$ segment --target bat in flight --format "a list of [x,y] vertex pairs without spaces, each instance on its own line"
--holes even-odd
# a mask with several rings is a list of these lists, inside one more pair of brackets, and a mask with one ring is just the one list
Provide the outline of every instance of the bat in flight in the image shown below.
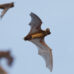
[[13,7],[14,7],[14,3],[12,1],[11,3],[1,4],[0,5],[0,9],[4,9],[3,10],[1,13],[1,15],[0,17],[1,19],[8,10],[9,9]]
[[35,14],[31,12],[30,17],[31,15],[31,22],[29,24],[31,27],[31,29],[29,33],[25,38],[24,36],[24,40],[27,40],[33,43],[37,46],[39,50],[38,49],[38,54],[44,58],[46,65],[47,68],[51,70],[49,71],[52,72],[53,66],[53,62],[52,49],[49,47],[48,46],[45,42],[44,40],[45,36],[49,35],[50,34],[51,34],[50,30],[48,27],[46,30],[42,30],[41,27],[42,22],[40,18]]
[[13,58],[10,53],[10,51],[0,51],[0,61],[2,58],[6,58],[8,61],[8,65],[11,66],[13,62]]

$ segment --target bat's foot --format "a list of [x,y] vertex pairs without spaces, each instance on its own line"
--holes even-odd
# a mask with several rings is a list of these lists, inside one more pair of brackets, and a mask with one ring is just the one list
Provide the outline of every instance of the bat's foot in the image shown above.
[[51,34],[49,27],[48,29],[47,27],[46,32],[47,34]]

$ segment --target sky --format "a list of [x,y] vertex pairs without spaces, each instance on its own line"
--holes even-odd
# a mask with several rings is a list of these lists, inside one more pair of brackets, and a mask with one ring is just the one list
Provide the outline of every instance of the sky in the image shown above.
[[[8,11],[0,21],[0,50],[6,51],[9,50],[11,51],[11,54],[14,58],[14,62],[12,67],[8,67],[5,59],[2,60],[2,65],[7,72],[9,72],[9,74],[74,74],[74,19],[74,0],[0,0],[0,4],[14,2],[14,8],[12,8],[9,10]],[[32,12],[36,14],[41,18],[43,23],[41,27],[44,31],[46,28],[50,28],[51,34],[46,37],[45,38],[45,42],[52,48],[53,58],[53,70],[51,73],[46,67],[44,59],[40,56],[38,54],[38,50],[36,46],[30,42],[28,41],[24,41],[23,38],[27,35],[30,30],[30,26],[28,25],[31,20],[30,13]]]

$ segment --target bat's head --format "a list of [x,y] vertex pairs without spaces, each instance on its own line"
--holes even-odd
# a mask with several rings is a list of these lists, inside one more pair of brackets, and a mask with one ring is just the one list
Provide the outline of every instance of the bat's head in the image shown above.
[[47,27],[46,32],[47,36],[49,34],[51,34],[49,27],[48,29]]
[[10,7],[14,7],[14,2],[12,2],[8,5],[10,5]]
[[31,40],[33,38],[29,35],[25,37],[24,36],[24,40]]

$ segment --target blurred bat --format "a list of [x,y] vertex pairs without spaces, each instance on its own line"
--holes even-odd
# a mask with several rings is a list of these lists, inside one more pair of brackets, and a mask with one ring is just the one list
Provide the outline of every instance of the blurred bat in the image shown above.
[[24,40],[26,40],[30,41],[35,44],[38,48],[39,50],[38,49],[38,54],[42,56],[44,59],[46,63],[46,67],[50,69],[51,73],[52,71],[53,66],[53,62],[52,49],[49,47],[48,47],[44,40],[45,36],[49,35],[50,33],[51,35],[50,29],[47,28],[47,29],[43,31],[42,29],[41,31],[41,26],[42,22],[40,18],[36,15],[33,13],[30,14],[30,15],[32,19],[29,25],[31,26],[31,29],[29,33],[25,38],[24,36]]
[[13,7],[14,7],[14,3],[13,2],[11,3],[1,4],[0,7],[0,9],[4,9],[3,10],[0,17],[2,18],[4,15],[8,10],[9,9]]
[[5,51],[0,51],[0,59],[5,58],[8,60],[8,65],[11,66],[13,61],[13,57],[10,55],[10,51],[4,52]]

